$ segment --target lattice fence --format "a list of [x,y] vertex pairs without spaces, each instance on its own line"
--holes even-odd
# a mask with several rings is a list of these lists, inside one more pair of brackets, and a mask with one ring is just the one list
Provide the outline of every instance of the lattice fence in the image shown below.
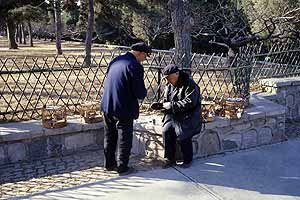
[[[78,105],[82,102],[93,100],[100,101],[102,95],[104,82],[106,75],[107,66],[111,59],[125,52],[128,49],[109,50],[104,50],[100,52],[92,57],[92,65],[88,66],[84,66],[84,57],[76,55],[39,57],[41,56],[25,57],[0,57],[0,121],[24,120],[41,118],[41,110],[44,105],[51,104],[65,105],[69,113],[75,113]],[[270,65],[267,64],[266,55],[271,58],[267,61],[278,62],[279,56],[274,51],[270,54],[254,54],[252,53],[260,47],[251,48],[245,49],[243,54],[237,55],[234,62],[229,63],[225,55],[205,55],[193,54],[191,61],[191,69],[183,69],[189,71],[196,82],[199,84],[203,98],[208,99],[218,99],[226,97],[249,97],[249,86],[250,78],[255,79],[272,75],[280,74],[283,70],[279,70],[279,66],[274,64]],[[145,70],[144,82],[148,90],[148,95],[142,104],[147,106],[148,103],[161,99],[165,82],[161,74],[161,69],[168,64],[174,62],[174,52],[166,51],[155,51],[148,60],[143,63]],[[280,67],[285,66],[290,70],[285,70],[283,74],[299,74],[299,60],[297,58],[299,51],[289,51],[293,61],[288,63],[288,67],[286,62],[279,63]],[[288,55],[285,51],[283,54]],[[266,64],[258,64],[262,62]]]
[[291,77],[300,76],[300,47],[299,43],[294,42],[293,44],[288,42],[284,43],[273,43],[268,45],[263,43],[257,45],[246,47],[240,50],[245,52],[249,55],[251,51],[253,59],[252,63],[253,67],[251,77],[251,81],[256,81],[260,79],[269,78],[287,77]]

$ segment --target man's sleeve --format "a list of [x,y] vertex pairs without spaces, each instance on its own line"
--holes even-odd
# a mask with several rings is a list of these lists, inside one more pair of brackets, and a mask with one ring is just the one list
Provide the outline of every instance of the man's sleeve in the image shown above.
[[178,112],[182,112],[187,111],[196,107],[198,103],[199,105],[200,103],[200,91],[199,87],[195,84],[193,84],[190,82],[189,86],[188,86],[184,92],[185,92],[185,98],[181,100],[172,102],[172,110],[174,113]]
[[162,103],[170,101],[169,98],[169,92],[170,90],[169,85],[166,85],[164,89],[163,95],[163,99],[160,101]]

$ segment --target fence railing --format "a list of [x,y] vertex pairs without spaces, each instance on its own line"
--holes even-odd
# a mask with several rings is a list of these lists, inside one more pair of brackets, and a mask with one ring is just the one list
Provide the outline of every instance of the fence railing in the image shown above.
[[265,78],[282,77],[287,77],[300,76],[300,45],[297,43],[284,43],[274,43],[267,45],[262,43],[257,45],[247,47],[241,49],[242,54],[244,51],[248,56],[253,57],[252,62],[252,67],[253,67],[251,76],[251,80],[254,81]]
[[[89,67],[84,65],[84,57],[79,55],[46,56],[6,57],[0,57],[0,121],[24,120],[41,118],[41,110],[44,105],[52,104],[65,105],[68,112],[72,113],[76,112],[78,104],[87,101],[100,101],[103,91],[103,85],[105,80],[107,67],[108,63],[115,57],[125,52],[127,48],[115,50],[106,50],[92,56],[92,63]],[[203,98],[208,99],[218,99],[226,97],[249,97],[249,88],[250,78],[268,77],[265,74],[266,69],[269,70],[267,74],[277,75],[281,73],[290,74],[294,75],[299,73],[299,62],[295,62],[287,67],[292,70],[279,71],[276,64],[261,64],[257,57],[248,54],[246,60],[244,55],[237,55],[233,63],[229,63],[225,55],[205,55],[193,54],[191,61],[191,68],[184,68],[184,70],[188,70],[195,81],[199,84]],[[165,83],[161,73],[161,69],[168,64],[174,63],[174,52],[166,51],[154,51],[149,59],[144,62],[145,74],[144,80],[148,91],[148,94],[142,104],[146,104],[161,99]],[[287,65],[286,63],[280,66]]]

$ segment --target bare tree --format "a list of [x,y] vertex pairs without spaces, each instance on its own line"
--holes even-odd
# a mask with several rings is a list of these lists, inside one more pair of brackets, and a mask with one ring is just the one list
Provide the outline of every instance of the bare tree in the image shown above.
[[88,0],[88,21],[86,37],[85,44],[85,65],[89,66],[91,63],[91,56],[92,38],[93,34],[94,18],[94,11],[93,0]]
[[190,67],[191,63],[190,64],[192,48],[191,34],[193,23],[193,18],[189,15],[187,7],[189,5],[188,1],[182,0],[169,0],[169,2],[168,2],[171,12],[172,26],[174,34],[174,39],[176,52],[175,56],[176,58],[175,62],[182,67]]
[[[228,54],[230,57],[234,57],[240,47],[250,43],[274,39],[281,39],[292,37],[299,37],[299,32],[294,31],[298,29],[293,29],[294,25],[300,21],[299,14],[299,8],[289,9],[291,8],[282,9],[282,12],[275,17],[271,17],[267,15],[264,15],[264,8],[261,8],[261,13],[257,13],[251,6],[253,4],[242,4],[247,7],[249,13],[245,15],[245,8],[242,10],[237,8],[236,4],[232,4],[226,0],[218,0],[211,3],[210,7],[193,7],[193,13],[196,20],[192,35],[196,37],[204,37],[211,41],[209,43],[218,45],[228,49]],[[252,29],[254,25],[256,28]]]
[[[149,17],[146,15],[141,15],[141,19],[137,19],[139,20],[139,27],[141,28],[143,33],[147,36],[147,39],[149,42],[151,46],[157,38],[162,36],[165,35],[172,33],[172,28],[169,17],[167,16],[161,16]],[[135,34],[139,37],[141,37],[137,34]]]

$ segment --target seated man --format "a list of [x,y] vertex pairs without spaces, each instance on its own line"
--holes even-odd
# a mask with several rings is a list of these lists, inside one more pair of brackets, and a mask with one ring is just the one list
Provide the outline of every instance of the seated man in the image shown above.
[[175,157],[176,149],[176,140],[180,145],[183,157],[183,164],[179,166],[185,168],[190,167],[192,162],[193,156],[192,137],[201,132],[201,117],[200,119],[201,112],[200,91],[199,87],[189,75],[178,69],[177,65],[171,64],[165,67],[162,72],[168,83],[165,89],[163,103],[154,103],[151,107],[158,110],[162,108],[164,113],[163,122],[163,132],[165,152],[164,154],[165,162],[162,168],[167,168],[175,165],[176,163]]

